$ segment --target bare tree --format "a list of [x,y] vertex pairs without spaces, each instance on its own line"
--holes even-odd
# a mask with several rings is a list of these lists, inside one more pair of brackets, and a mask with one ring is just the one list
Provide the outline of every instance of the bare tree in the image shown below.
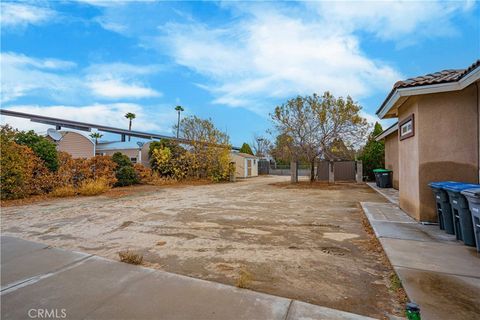
[[285,144],[289,150],[293,160],[297,161],[303,159],[307,160],[311,166],[310,180],[313,181],[315,177],[314,170],[315,163],[320,156],[328,159],[328,152],[329,148],[336,139],[341,139],[349,144],[355,144],[363,140],[369,127],[367,121],[360,116],[361,107],[349,96],[345,99],[341,97],[336,99],[330,92],[326,92],[321,96],[314,94],[311,96],[298,96],[275,108],[274,112],[271,116],[274,122],[276,130],[285,137],[288,137],[289,143]]
[[253,138],[252,146],[253,148],[254,154],[259,157],[264,157],[270,154],[270,150],[272,149],[272,145],[269,139],[263,136],[256,134],[255,134]]

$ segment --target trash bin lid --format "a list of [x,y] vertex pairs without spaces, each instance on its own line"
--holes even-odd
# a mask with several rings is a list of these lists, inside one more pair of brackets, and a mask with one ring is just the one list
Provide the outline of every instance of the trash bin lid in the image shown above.
[[471,189],[467,189],[462,191],[461,193],[466,196],[477,198],[480,198],[480,188],[475,188]]
[[439,181],[435,182],[432,182],[427,185],[431,186],[429,187],[436,188],[440,189],[447,185],[452,184],[460,184],[462,183],[451,181]]
[[392,172],[392,170],[386,169],[374,169],[373,172],[378,173]]
[[478,184],[464,183],[457,183],[455,184],[448,184],[443,186],[443,189],[450,191],[457,192],[461,193],[460,192],[467,189],[478,188],[480,188],[480,185]]

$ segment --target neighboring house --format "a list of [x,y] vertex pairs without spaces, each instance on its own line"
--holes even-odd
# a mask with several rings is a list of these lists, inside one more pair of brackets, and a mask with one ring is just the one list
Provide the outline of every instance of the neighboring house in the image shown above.
[[96,147],[96,155],[108,155],[110,156],[117,152],[120,152],[128,156],[133,163],[140,163],[148,167],[149,167],[149,158],[148,154],[150,142],[145,143],[141,142],[127,141],[123,142],[120,141],[116,142],[99,142]]
[[95,156],[95,143],[88,137],[80,133],[72,131],[56,131],[50,128],[47,132],[47,138],[55,142],[57,146],[57,150],[69,153],[73,158],[89,158]]
[[259,158],[255,156],[249,154],[237,152],[231,152],[231,156],[232,160],[235,164],[236,172],[236,178],[243,178],[254,177],[258,176],[258,162]]
[[393,188],[399,190],[399,161],[398,146],[399,142],[398,133],[398,122],[397,122],[382,132],[376,139],[378,141],[383,139],[385,144],[385,168],[393,171]]
[[112,155],[116,152],[120,152],[128,156],[133,163],[140,163],[147,167],[150,167],[149,160],[149,148],[151,141],[139,143],[132,141],[98,142],[96,146],[94,140],[84,134],[74,131],[57,131],[53,129],[49,129],[47,132],[47,138],[56,143],[58,151],[62,151],[71,154],[73,158],[90,158],[96,155]]
[[385,139],[385,159],[386,167],[394,171],[394,184],[399,190],[400,207],[415,219],[422,221],[437,221],[434,198],[428,184],[433,181],[452,180],[479,183],[480,117],[479,109],[480,97],[480,59],[468,68],[457,70],[446,70],[397,82],[377,112],[380,119],[397,118],[398,122],[378,136],[377,140]]

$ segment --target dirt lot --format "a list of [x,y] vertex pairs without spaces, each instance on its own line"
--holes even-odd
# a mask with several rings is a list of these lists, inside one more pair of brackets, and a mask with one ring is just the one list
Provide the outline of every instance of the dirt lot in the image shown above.
[[142,187],[126,192],[117,192],[106,196],[50,200],[32,204],[2,208],[1,233],[42,242],[55,246],[87,252],[118,260],[118,251],[128,249],[143,253],[145,265],[172,272],[234,285],[240,284],[254,290],[375,317],[382,317],[387,313],[397,313],[402,309],[396,294],[391,288],[391,270],[362,223],[363,214],[358,201],[384,202],[383,198],[365,185],[345,184],[332,186],[303,184],[293,187],[287,183],[288,177],[261,177],[235,183],[176,187]]

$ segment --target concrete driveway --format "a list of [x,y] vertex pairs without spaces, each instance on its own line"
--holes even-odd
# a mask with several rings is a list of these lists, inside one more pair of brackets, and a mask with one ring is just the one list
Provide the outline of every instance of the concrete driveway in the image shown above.
[[341,319],[360,320],[369,318],[287,299],[215,283],[122,263],[82,253],[52,248],[45,245],[16,238],[2,236],[0,240],[1,244],[1,319],[8,319],[183,319],[328,319]]

